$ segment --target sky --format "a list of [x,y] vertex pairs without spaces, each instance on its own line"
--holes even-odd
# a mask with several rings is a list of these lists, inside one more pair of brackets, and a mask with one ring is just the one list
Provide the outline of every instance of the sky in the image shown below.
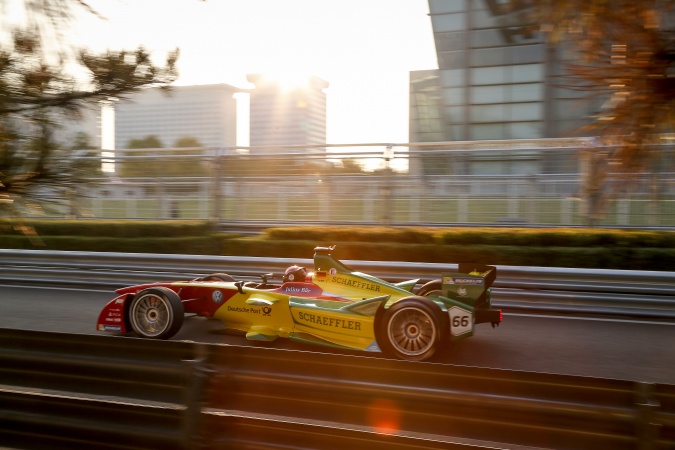
[[167,52],[179,47],[180,51],[178,67],[180,74],[175,86],[224,83],[243,88],[250,88],[245,75],[256,73],[281,75],[287,77],[319,76],[329,82],[327,93],[327,142],[332,144],[375,143],[408,143],[409,71],[436,69],[437,64],[427,0],[87,0],[107,20],[101,20],[90,14],[82,14],[71,29],[73,38],[95,51],[134,49],[140,45],[152,52],[159,64]]

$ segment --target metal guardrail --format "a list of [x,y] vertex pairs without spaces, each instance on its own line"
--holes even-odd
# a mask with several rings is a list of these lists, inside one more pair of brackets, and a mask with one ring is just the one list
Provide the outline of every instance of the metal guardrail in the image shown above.
[[193,365],[188,362],[196,356],[195,344],[183,342],[165,343],[146,340],[108,339],[104,336],[86,336],[18,330],[0,329],[0,443],[11,448],[33,448],[105,449],[144,448],[182,449],[191,434],[192,418],[198,411],[186,407],[186,396],[197,381]]
[[347,448],[360,449],[521,448],[525,446],[562,449],[610,448],[615,449],[663,449],[675,446],[675,385],[659,384],[400,361],[358,356],[332,355],[310,352],[171,341],[156,342],[122,337],[77,335],[0,329],[0,442],[13,448],[194,449],[200,448],[219,449],[243,448],[314,449]]
[[[537,314],[582,314],[605,315],[653,320],[675,320],[675,272],[499,266],[497,279],[493,287],[493,302],[508,311]],[[294,263],[313,268],[313,260],[307,259],[155,254],[108,253],[0,249],[1,262],[0,283],[105,288],[114,289],[133,284],[190,279],[210,273],[225,272],[239,278],[251,278],[263,273],[280,272]],[[427,280],[439,278],[441,272],[456,269],[455,264],[373,261],[344,261],[348,266],[393,282],[416,278]]]
[[[218,443],[230,444],[233,437],[229,432],[218,434],[218,413],[248,417],[286,417],[291,422],[329,424],[345,429],[368,430],[395,437],[406,436],[456,443],[469,440],[481,446],[503,448],[498,442],[518,445],[562,449],[610,448],[615,449],[664,448],[675,443],[675,386],[627,381],[433,364],[421,364],[373,358],[248,348],[237,349],[221,346],[213,346],[210,361],[216,371],[208,399],[211,436]],[[284,443],[292,448],[304,448],[302,438],[290,436]],[[332,443],[331,448],[346,448]]]

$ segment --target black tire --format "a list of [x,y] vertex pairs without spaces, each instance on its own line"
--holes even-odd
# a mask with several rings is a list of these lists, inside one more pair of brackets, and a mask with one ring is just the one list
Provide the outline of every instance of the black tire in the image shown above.
[[442,295],[442,280],[434,280],[426,283],[417,290],[416,295],[421,297],[440,296]]
[[131,301],[128,311],[128,321],[133,331],[141,337],[151,339],[167,339],[179,332],[184,320],[184,307],[178,295],[170,289],[165,287],[155,287],[142,290]]
[[215,273],[201,278],[201,281],[213,281],[232,282],[236,281],[235,278],[227,274],[223,273]]
[[386,309],[376,321],[376,340],[383,353],[388,356],[411,361],[425,361],[440,353],[443,346],[448,345],[449,319],[437,304],[425,297],[411,296],[394,303],[390,308]]

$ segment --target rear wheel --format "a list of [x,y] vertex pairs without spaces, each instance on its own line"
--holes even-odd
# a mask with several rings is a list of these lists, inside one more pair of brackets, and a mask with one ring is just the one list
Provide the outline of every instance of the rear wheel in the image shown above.
[[424,297],[438,296],[442,296],[442,280],[434,280],[426,283],[416,292],[416,295]]
[[384,311],[376,326],[376,337],[378,345],[386,355],[405,360],[416,361],[424,361],[429,359],[440,352],[442,346],[446,344],[449,326],[447,317],[436,304],[427,298],[415,296],[400,300]]
[[128,311],[130,324],[133,331],[141,337],[153,339],[168,339],[177,333],[183,324],[184,316],[184,308],[180,299],[174,291],[165,287],[156,287],[142,290],[132,300]]

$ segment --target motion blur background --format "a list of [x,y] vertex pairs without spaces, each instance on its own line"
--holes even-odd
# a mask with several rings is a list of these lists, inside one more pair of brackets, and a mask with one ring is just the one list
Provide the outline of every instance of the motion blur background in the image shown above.
[[[323,222],[396,225],[460,224],[643,227],[671,227],[675,222],[672,143],[673,37],[671,2],[620,2],[611,9],[601,2],[565,2],[481,0],[349,1],[181,1],[168,4],[157,0],[72,2],[67,0],[15,1],[3,2],[6,55],[23,55],[24,65],[3,71],[5,86],[3,172],[3,214],[36,217],[159,219],[204,219],[220,221],[266,221],[297,224]],[[32,38],[33,46],[18,38],[19,31]]]

